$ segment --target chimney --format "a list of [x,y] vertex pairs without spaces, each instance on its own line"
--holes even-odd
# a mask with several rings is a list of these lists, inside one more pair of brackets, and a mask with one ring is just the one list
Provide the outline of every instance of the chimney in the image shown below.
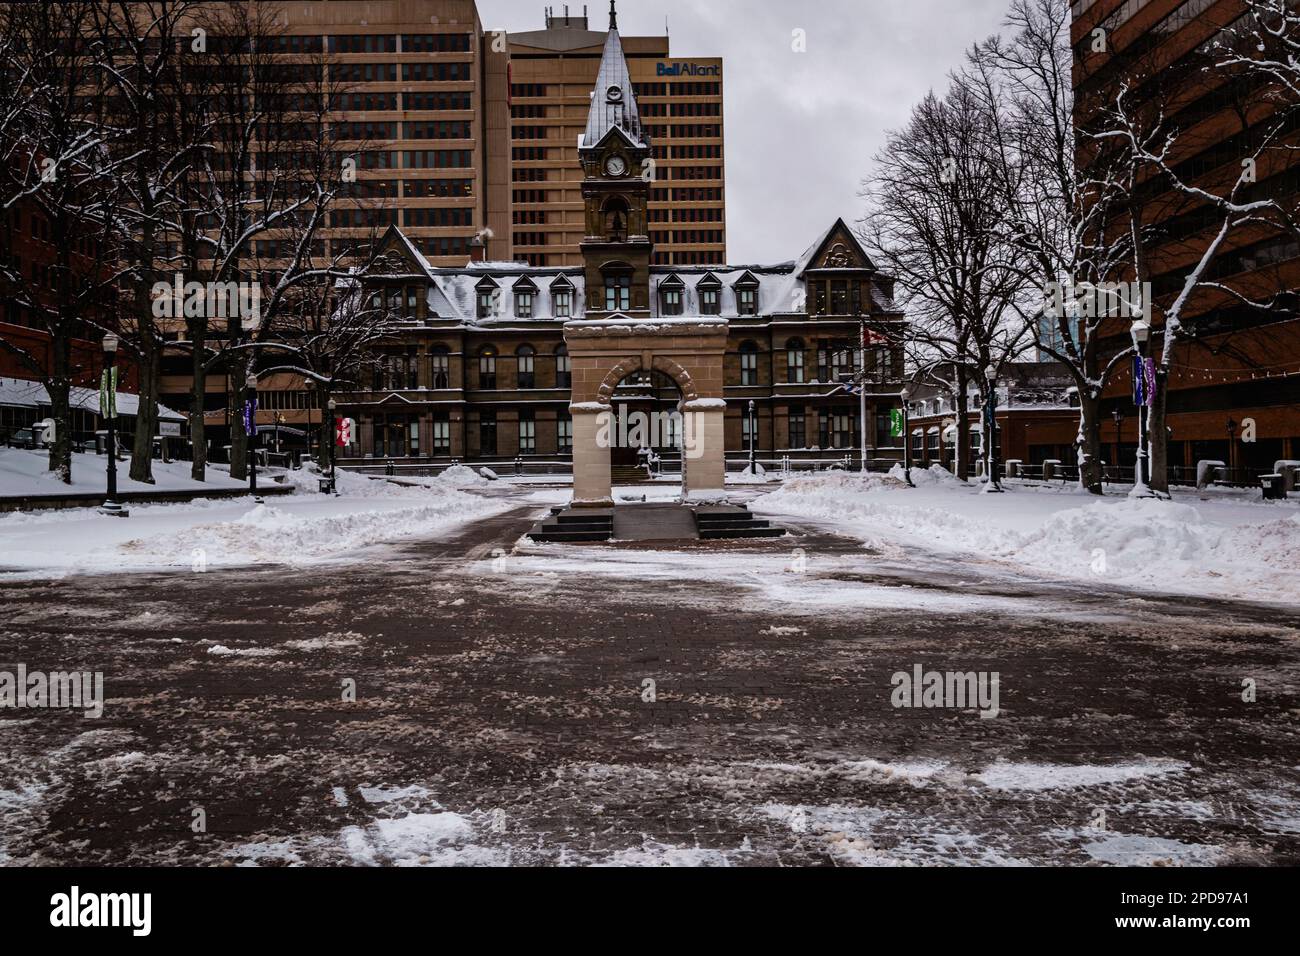
[[479,234],[474,236],[470,243],[470,264],[486,262],[486,243],[482,235]]

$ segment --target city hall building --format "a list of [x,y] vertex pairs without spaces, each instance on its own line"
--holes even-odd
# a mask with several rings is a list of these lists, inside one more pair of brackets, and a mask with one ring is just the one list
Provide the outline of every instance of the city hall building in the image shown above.
[[[593,415],[608,410],[617,422],[636,412],[693,411],[703,419],[708,463],[687,461],[688,485],[720,485],[724,454],[738,468],[752,448],[761,461],[860,459],[861,397],[844,386],[865,361],[868,458],[900,460],[902,440],[890,436],[890,410],[898,406],[903,372],[901,350],[861,344],[883,341],[870,333],[903,323],[889,276],[880,275],[843,220],[835,221],[797,259],[773,265],[669,265],[657,258],[652,201],[659,184],[643,172],[654,148],[612,14],[577,151],[581,169],[582,227],[579,264],[558,266],[489,261],[482,250],[462,268],[438,267],[399,227],[390,227],[383,242],[405,260],[402,280],[375,282],[363,293],[403,314],[404,327],[387,342],[368,382],[339,398],[339,415],[355,420],[353,444],[342,450],[341,464],[445,465],[457,461],[543,465],[574,462],[576,498],[583,498],[584,476],[598,486],[638,465],[637,442],[613,448],[596,461],[587,456],[595,441]],[[681,466],[674,449],[680,436],[662,433],[645,442],[669,463]]]

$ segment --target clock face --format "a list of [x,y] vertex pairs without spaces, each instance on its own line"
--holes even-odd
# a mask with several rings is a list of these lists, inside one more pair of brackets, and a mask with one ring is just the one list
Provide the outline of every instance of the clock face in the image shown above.
[[625,160],[620,156],[612,156],[606,161],[605,168],[608,175],[616,177],[624,175],[627,170],[627,165]]

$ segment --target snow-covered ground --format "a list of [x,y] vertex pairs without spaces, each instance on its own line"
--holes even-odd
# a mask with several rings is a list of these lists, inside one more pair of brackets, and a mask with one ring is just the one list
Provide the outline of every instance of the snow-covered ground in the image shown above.
[[[0,447],[0,497],[41,496],[76,494],[103,494],[106,487],[107,457],[88,453],[73,453],[72,484],[63,484],[48,468],[48,451]],[[122,492],[134,492],[218,489],[244,487],[248,482],[231,479],[227,465],[209,465],[206,483],[190,479],[190,462],[163,462],[155,460],[152,465],[155,484],[140,483],[129,480],[129,461],[120,461],[117,470],[118,489]]]
[[812,519],[855,535],[867,544],[894,553],[909,546],[1007,562],[1046,575],[1096,580],[1115,585],[1183,593],[1300,603],[1300,499],[1265,503],[1254,493],[1175,491],[1172,500],[1131,500],[1122,492],[1096,499],[1073,488],[1008,484],[1006,495],[983,495],[980,484],[963,484],[941,469],[912,471],[917,488],[908,488],[895,476],[833,472],[791,479],[778,490],[754,501],[755,512]]
[[410,538],[434,536],[509,507],[508,503],[461,491],[454,477],[427,487],[411,488],[340,472],[338,498],[317,494],[317,475],[310,469],[287,473],[287,481],[298,488],[294,496],[269,498],[262,505],[249,499],[205,500],[173,504],[135,504],[126,519],[105,517],[92,508],[0,514],[0,576],[48,577],[52,575],[141,570],[197,570],[273,563],[300,566],[348,558],[365,549]]

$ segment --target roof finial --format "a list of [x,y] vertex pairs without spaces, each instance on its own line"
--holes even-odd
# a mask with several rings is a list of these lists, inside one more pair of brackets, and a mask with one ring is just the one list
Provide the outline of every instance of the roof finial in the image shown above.
[[616,0],[611,0],[610,13],[610,31],[617,31],[617,21]]

